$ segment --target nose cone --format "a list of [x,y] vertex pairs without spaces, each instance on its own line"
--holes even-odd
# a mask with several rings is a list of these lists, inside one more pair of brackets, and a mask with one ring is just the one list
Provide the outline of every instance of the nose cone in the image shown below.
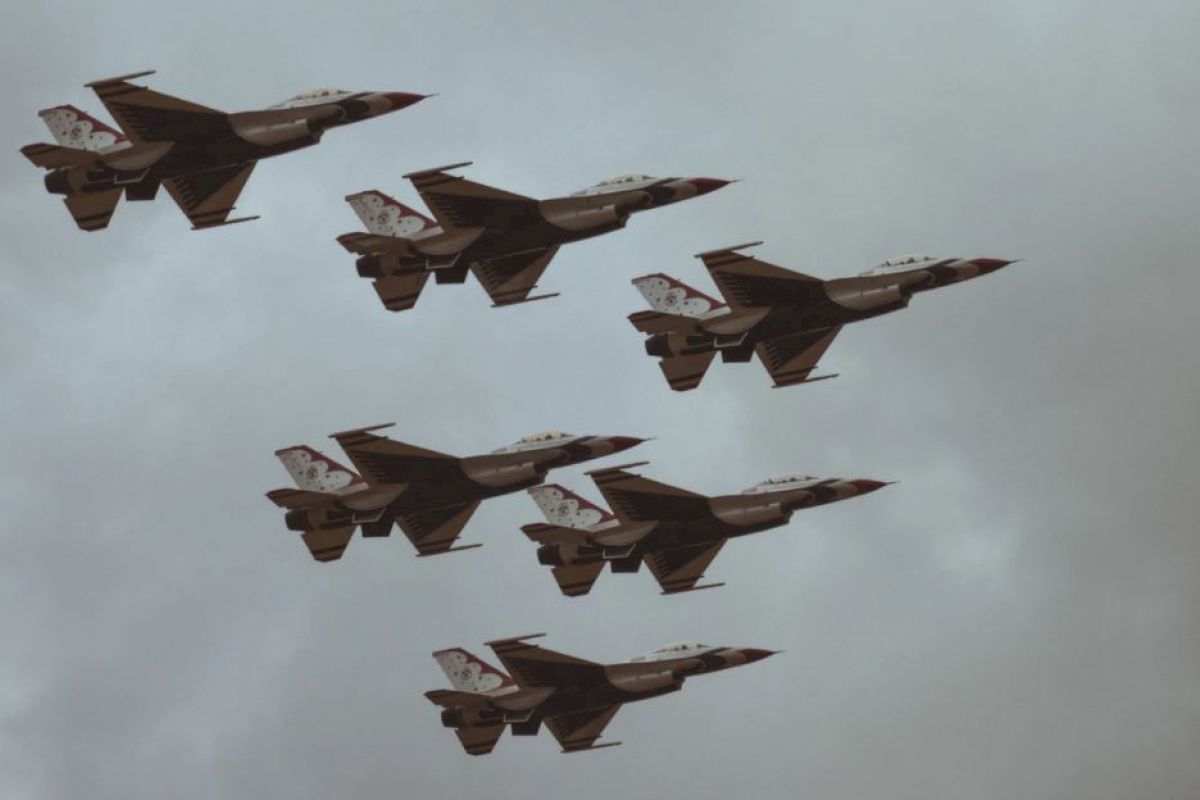
[[856,479],[848,482],[854,486],[858,494],[866,494],[877,490],[890,484],[886,482],[868,479]]
[[387,100],[391,107],[389,110],[399,110],[412,105],[430,96],[420,94],[401,92],[390,92],[383,93],[383,97]]
[[1015,262],[1010,260],[987,258],[976,258],[971,261],[978,267],[980,275],[988,274]]
[[756,648],[742,648],[737,652],[740,652],[746,664],[759,661],[777,653],[779,651],[774,651]]
[[606,437],[606,441],[610,443],[613,453],[623,451],[638,445],[648,440],[635,437],[619,436]]
[[691,184],[695,189],[697,195],[703,195],[724,187],[733,182],[728,180],[701,177],[699,178],[690,178],[686,181]]

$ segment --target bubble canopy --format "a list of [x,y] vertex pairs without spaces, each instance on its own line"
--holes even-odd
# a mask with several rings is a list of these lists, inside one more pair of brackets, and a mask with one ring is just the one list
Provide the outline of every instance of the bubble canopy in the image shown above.
[[819,481],[818,477],[807,475],[793,474],[766,479],[741,493],[750,494],[781,490],[804,485]]
[[684,658],[706,652],[715,649],[711,646],[696,642],[680,642],[665,645],[643,655],[638,656],[632,659],[633,662],[655,661],[678,658]]
[[864,275],[883,274],[911,270],[936,261],[933,257],[921,254],[909,254],[885,260],[865,272],[860,274]]
[[576,438],[573,434],[560,431],[547,431],[526,436],[511,444],[493,451],[498,453],[539,447],[554,443]]
[[630,186],[647,183],[656,180],[653,176],[642,174],[623,174],[602,181],[575,194],[579,195],[592,194],[621,189]]
[[330,102],[355,94],[347,90],[327,87],[310,90],[294,96],[272,106],[277,109],[299,107]]

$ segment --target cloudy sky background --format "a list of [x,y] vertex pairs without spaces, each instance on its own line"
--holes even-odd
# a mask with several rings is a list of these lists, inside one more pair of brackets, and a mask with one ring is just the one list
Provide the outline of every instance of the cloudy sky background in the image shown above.
[[[11,8],[0,31],[5,158],[0,161],[0,443],[0,795],[17,800],[184,798],[619,797],[1027,798],[1200,797],[1200,599],[1197,257],[1198,7],[1189,1],[837,2],[830,3],[493,3],[248,4],[43,3]],[[523,493],[485,503],[463,537],[483,549],[420,561],[402,536],[352,544],[341,563],[315,565],[262,493],[288,481],[272,450],[302,441],[338,453],[327,432],[389,420],[397,438],[465,456],[546,428],[659,437],[630,455],[651,460],[644,474],[704,492],[730,492],[787,471],[902,481],[865,499],[797,514],[790,527],[733,543],[708,571],[725,589],[661,598],[649,575],[604,575],[588,598],[563,599],[517,527],[539,515]],[[442,93],[410,110],[330,134],[319,147],[261,164],[238,205],[262,221],[195,234],[168,198],[119,208],[108,231],[82,234],[16,149],[49,138],[35,110],[65,101],[104,115],[83,82],[149,67],[154,88],[229,111],[260,107],[316,85]],[[559,299],[496,311],[477,285],[430,287],[413,312],[388,315],[333,238],[360,227],[342,195],[372,186],[416,202],[403,172],[473,158],[469,177],[533,196],[559,195],[623,171],[744,178],[716,195],[637,217],[626,231],[563,249],[541,283]],[[624,317],[642,306],[630,278],[660,269],[710,290],[694,252],[761,237],[761,258],[825,277],[854,273],[901,252],[1026,259],[980,281],[918,298],[906,312],[847,328],[824,360],[838,380],[777,392],[759,365],[716,365],[699,391],[674,396]],[[539,630],[553,648],[611,662],[680,638],[788,651],[748,669],[691,680],[683,693],[623,709],[607,732],[624,747],[565,758],[550,737],[501,741],[492,757],[468,759],[420,692],[446,685],[431,650]],[[554,476],[596,497],[579,470]]]

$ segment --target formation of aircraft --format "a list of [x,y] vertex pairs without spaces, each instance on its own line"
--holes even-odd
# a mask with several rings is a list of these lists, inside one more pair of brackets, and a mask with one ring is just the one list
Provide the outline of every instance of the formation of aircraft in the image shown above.
[[[645,562],[665,595],[723,586],[699,580],[728,539],[786,525],[797,510],[865,495],[888,484],[880,481],[793,475],[767,480],[737,494],[709,497],[629,472],[646,461],[589,471],[611,511],[547,480],[550,471],[622,452],[646,440],[634,437],[542,433],[485,454],[457,457],[380,436],[389,423],[332,434],[352,466],[346,467],[305,444],[275,451],[296,485],[266,493],[318,562],[339,560],[357,530],[365,537],[386,537],[397,524],[422,557],[477,547],[456,542],[482,500],[527,489],[548,521],[522,526],[565,596],[587,595],[607,563],[612,572],[637,572]],[[112,126],[68,104],[38,112],[57,142],[26,145],[20,152],[46,172],[45,188],[63,199],[78,228],[91,232],[107,227],[120,198],[148,202],[163,185],[197,230],[256,218],[229,216],[254,166],[260,159],[316,145],[326,130],[406,108],[429,96],[404,92],[311,91],[263,109],[228,114],[134,84],[143,72],[88,83],[116,123]],[[463,283],[472,272],[497,307],[556,296],[530,294],[560,246],[621,229],[633,214],[716,191],[730,180],[624,175],[559,198],[535,199],[452,175],[464,162],[406,174],[428,209],[428,216],[375,189],[345,197],[367,230],[337,237],[389,311],[411,310],[432,274],[438,283]],[[674,391],[696,389],[718,352],[725,362],[747,362],[757,354],[778,388],[830,378],[812,373],[843,325],[905,308],[914,294],[995,272],[1013,261],[909,256],[884,262],[859,276],[824,280],[779,267],[740,253],[752,243],[700,253],[722,299],[718,300],[661,272],[633,279],[651,309],[629,316]],[[427,692],[470,755],[490,753],[506,726],[516,735],[535,735],[544,722],[566,753],[598,749],[597,740],[622,704],[678,691],[688,677],[762,660],[774,651],[682,642],[615,665],[592,662],[529,644],[538,634],[488,642],[507,673],[457,647],[433,653],[454,688]]]
[[472,548],[480,544],[454,546],[461,531],[484,499],[512,493],[543,482],[550,469],[581,463],[628,449],[645,440],[624,436],[580,436],[556,431],[532,435],[490,453],[461,458],[382,437],[373,432],[393,426],[389,423],[331,434],[355,468],[347,468],[305,444],[279,449],[276,454],[298,487],[268,491],[267,498],[286,511],[285,526],[300,533],[313,558],[321,562],[340,559],[356,529],[361,528],[363,537],[385,537],[398,524],[422,557]]
[[632,280],[652,309],[628,316],[636,329],[649,335],[645,343],[647,354],[661,358],[660,365],[670,387],[678,392],[696,388],[718,352],[725,362],[748,362],[756,353],[778,388],[835,377],[811,375],[824,353],[845,324],[883,315],[905,308],[913,295],[988,274],[1014,262],[991,258],[957,259],[914,255],[888,260],[857,276],[825,280],[779,267],[737,251],[762,243],[754,242],[698,254],[717,286],[724,303],[660,272]]
[[507,672],[498,669],[460,647],[434,652],[434,657],[454,688],[428,691],[424,695],[442,710],[442,725],[452,729],[469,755],[489,754],[507,726],[518,736],[536,736],[543,722],[566,754],[620,745],[616,742],[596,743],[622,705],[679,691],[688,677],[755,663],[776,653],[770,650],[685,643],[671,644],[625,662],[602,665],[528,643],[542,633],[487,642]]
[[649,479],[627,471],[647,461],[588,472],[613,511],[602,508],[558,484],[547,484],[527,489],[548,521],[523,525],[522,530],[538,547],[538,563],[553,567],[552,573],[564,596],[587,595],[606,563],[614,573],[637,572],[644,561],[666,595],[718,587],[724,583],[696,584],[728,539],[787,525],[796,510],[865,495],[888,484],[880,481],[791,475],[768,479],[737,494],[710,497]]
[[432,218],[374,189],[345,197],[368,230],[337,237],[345,249],[360,256],[355,263],[359,276],[371,279],[386,309],[393,311],[412,309],[431,274],[438,283],[463,283],[470,269],[497,307],[553,297],[557,294],[529,295],[561,245],[590,238],[623,228],[632,214],[705,194],[727,185],[730,181],[711,178],[656,178],[645,175],[627,175],[607,180],[567,196],[539,200],[469,180],[449,173],[473,162],[464,162],[405,174],[432,213]]
[[80,228],[90,232],[107,227],[122,194],[130,201],[153,200],[162,184],[196,229],[248,221],[257,217],[227,218],[258,160],[316,145],[328,129],[393,112],[425,99],[426,95],[403,92],[359,92],[318,88],[263,109],[230,114],[130,83],[154,72],[146,71],[88,83],[119,127],[110,126],[73,106],[61,105],[38,112],[58,144],[29,144],[20,150],[35,165],[49,171],[44,182],[49,193],[63,195],[67,208]]

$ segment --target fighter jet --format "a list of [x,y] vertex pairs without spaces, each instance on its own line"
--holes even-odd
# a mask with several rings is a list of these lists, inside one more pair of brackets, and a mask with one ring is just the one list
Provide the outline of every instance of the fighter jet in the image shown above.
[[273,503],[287,510],[284,521],[287,529],[300,532],[314,559],[324,562],[340,559],[355,530],[361,526],[364,537],[389,536],[393,523],[398,523],[421,557],[472,548],[480,544],[454,546],[456,539],[483,499],[511,493],[543,482],[549,470],[606,456],[640,444],[644,439],[620,436],[578,436],[560,432],[539,433],[487,454],[460,458],[372,434],[395,423],[391,423],[332,434],[357,471],[345,467],[306,445],[283,448],[275,453],[299,487],[274,489],[266,494]]
[[824,280],[781,268],[736,251],[762,243],[754,242],[698,254],[713,278],[725,302],[721,302],[663,273],[651,274],[632,280],[653,310],[634,313],[628,317],[637,330],[650,335],[645,344],[647,353],[662,359],[660,365],[670,387],[678,392],[697,388],[717,352],[725,362],[748,362],[756,352],[778,388],[830,378],[835,374],[812,377],[811,373],[844,324],[882,315],[905,308],[914,294],[984,275],[1015,262],[990,258],[956,259],[911,255],[886,261],[856,277]]
[[147,71],[88,83],[121,128],[116,129],[67,104],[39,111],[58,144],[29,144],[20,151],[37,166],[49,170],[44,182],[49,193],[63,195],[66,206],[80,228],[92,232],[106,227],[123,192],[130,201],[151,201],[162,183],[196,229],[247,221],[257,217],[227,218],[257,160],[317,144],[327,129],[385,114],[412,105],[428,96],[401,92],[354,92],[336,89],[319,89],[301,94],[265,109],[230,114],[144,88],[128,81],[154,73]]
[[586,595],[607,562],[613,572],[637,572],[644,560],[666,595],[718,587],[724,583],[696,584],[728,539],[786,525],[796,510],[865,495],[889,484],[880,481],[790,475],[766,480],[738,494],[710,497],[641,477],[626,471],[646,461],[588,472],[615,514],[554,483],[527,490],[550,522],[524,525],[521,530],[538,545],[538,563],[553,567],[553,574],[564,596]]
[[448,172],[473,163],[464,162],[406,174],[433,215],[433,219],[376,190],[364,191],[345,197],[369,232],[344,234],[337,239],[348,251],[359,255],[356,264],[359,276],[371,279],[386,309],[397,312],[413,308],[431,273],[439,283],[463,283],[470,268],[497,307],[557,296],[553,294],[529,295],[561,245],[623,228],[631,214],[705,194],[727,185],[730,181],[707,178],[655,178],[645,175],[627,175],[607,180],[568,196],[539,200],[464,179]]
[[507,674],[459,647],[432,653],[454,688],[425,692],[427,699],[442,708],[441,724],[454,730],[468,755],[489,754],[508,724],[514,735],[535,736],[544,721],[565,754],[614,746],[622,742],[595,743],[622,704],[679,691],[688,677],[752,663],[777,652],[754,648],[717,647],[696,643],[671,644],[625,662],[604,665],[528,644],[528,640],[545,635],[541,633],[487,642],[508,672]]

